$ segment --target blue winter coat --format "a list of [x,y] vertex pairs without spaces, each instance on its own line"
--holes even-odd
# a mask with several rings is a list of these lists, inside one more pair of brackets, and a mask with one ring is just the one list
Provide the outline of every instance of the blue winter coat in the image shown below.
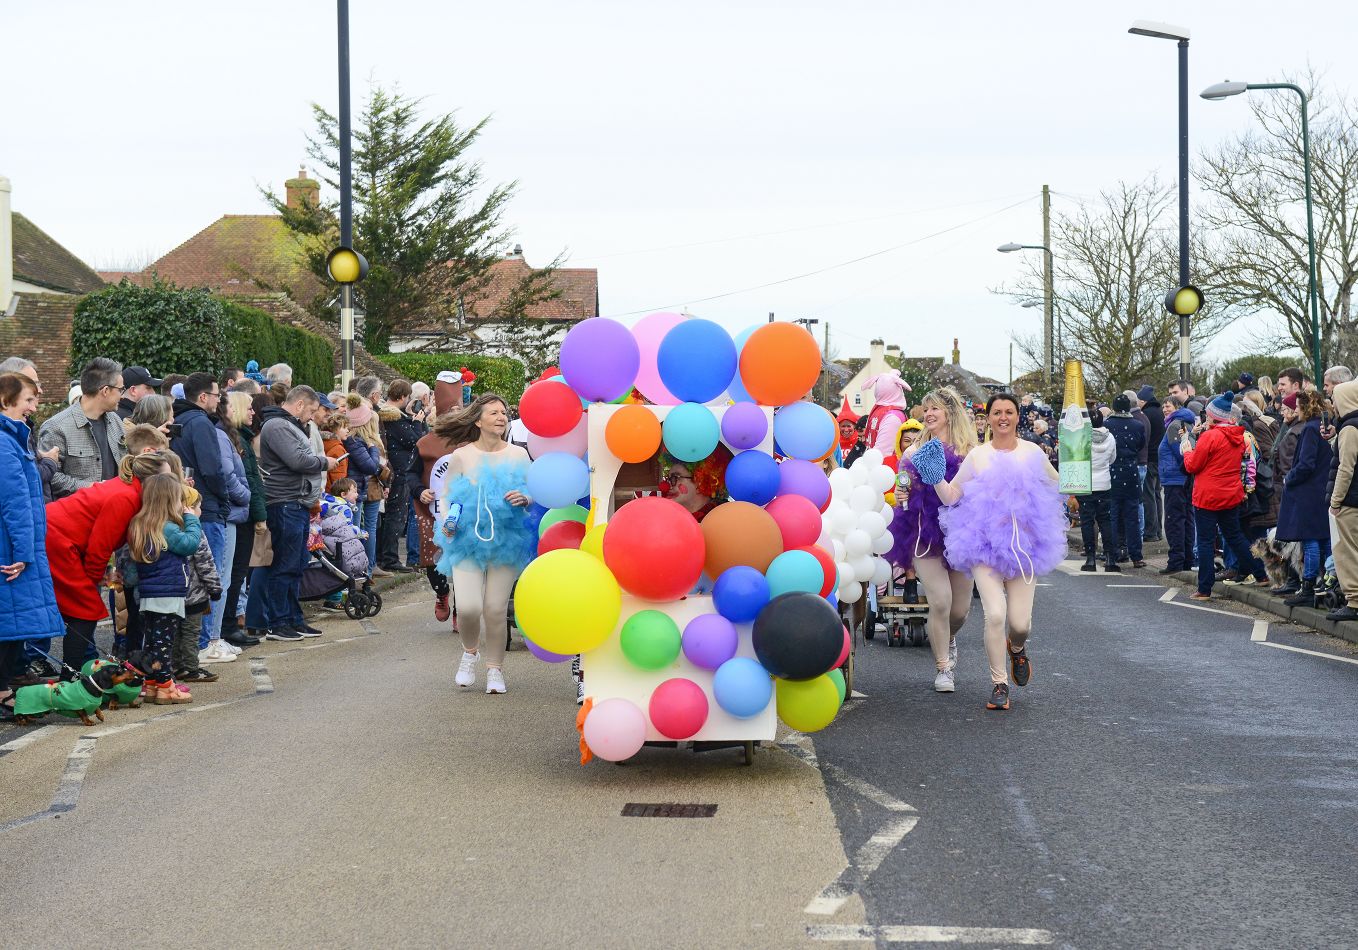
[[5,488],[0,494],[0,564],[23,562],[26,566],[16,579],[8,582],[0,575],[0,641],[56,637],[64,634],[64,626],[57,607],[46,550],[46,522],[41,480],[29,442],[30,428],[24,423],[0,414],[0,482]]
[[[1165,422],[1165,436],[1161,438],[1158,449],[1158,470],[1162,486],[1181,486],[1186,484],[1188,477],[1182,463],[1182,450],[1178,439],[1170,440],[1169,434],[1179,434],[1185,425],[1191,430],[1197,419],[1192,412],[1185,408],[1179,408],[1173,412]],[[1175,426],[1176,421],[1182,425]]]
[[202,522],[226,522],[229,505],[227,477],[222,467],[222,459],[217,441],[217,426],[202,408],[181,399],[174,402],[175,421],[181,425],[181,435],[171,441],[171,448],[186,466],[194,468],[194,485],[202,495]]
[[192,514],[185,514],[183,529],[172,522],[166,524],[164,530],[167,546],[156,560],[148,564],[138,563],[138,596],[143,599],[155,597],[186,598],[189,588],[189,559],[197,550],[203,535],[199,518]]
[[1331,447],[1320,435],[1320,420],[1312,419],[1303,424],[1297,444],[1293,465],[1286,475],[1278,516],[1276,539],[1281,541],[1322,540],[1330,537],[1326,489],[1333,453]]
[[225,430],[216,429],[220,451],[222,468],[226,478],[229,504],[227,523],[240,524],[249,520],[251,493],[242,456],[236,452]]
[[348,477],[354,480],[359,493],[360,503],[366,498],[366,489],[368,478],[378,474],[380,470],[380,455],[377,446],[370,446],[357,436],[351,436],[343,441],[344,448],[349,454]]
[[1123,499],[1139,499],[1141,492],[1140,477],[1138,469],[1139,459],[1146,447],[1146,427],[1138,420],[1130,416],[1114,415],[1105,420],[1105,427],[1114,438],[1117,446],[1116,458],[1110,467],[1111,488],[1109,497]]

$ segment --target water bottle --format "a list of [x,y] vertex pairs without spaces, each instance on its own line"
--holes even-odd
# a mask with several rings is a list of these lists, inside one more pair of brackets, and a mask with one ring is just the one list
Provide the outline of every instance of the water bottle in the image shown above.
[[448,512],[444,520],[443,525],[444,531],[451,537],[459,521],[462,510],[462,503],[452,502],[449,505]]

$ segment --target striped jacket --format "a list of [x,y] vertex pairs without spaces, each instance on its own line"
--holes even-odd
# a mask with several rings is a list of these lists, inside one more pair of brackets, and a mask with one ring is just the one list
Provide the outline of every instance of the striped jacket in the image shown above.
[[[89,420],[78,402],[48,419],[39,430],[39,446],[44,450],[56,446],[59,450],[58,469],[51,477],[52,498],[61,498],[72,494],[78,489],[102,480],[102,468],[100,452]],[[109,447],[116,464],[125,454],[123,422],[115,411],[104,414]]]

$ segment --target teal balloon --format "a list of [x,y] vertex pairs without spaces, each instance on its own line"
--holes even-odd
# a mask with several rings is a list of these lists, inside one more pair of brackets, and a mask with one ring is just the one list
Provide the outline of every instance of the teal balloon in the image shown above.
[[707,458],[715,450],[720,438],[720,425],[708,407],[695,403],[684,403],[675,407],[667,414],[662,425],[662,436],[665,449],[676,460],[692,463]]
[[562,521],[574,521],[584,524],[588,517],[588,511],[583,507],[577,504],[573,504],[562,508],[554,508],[544,514],[539,524],[539,537],[543,536],[547,529]]
[[824,571],[816,557],[807,551],[791,550],[778,555],[770,564],[766,572],[770,593],[770,599],[789,592],[807,592],[818,596],[824,584]]
[[843,672],[838,667],[828,672],[827,676],[835,686],[841,705],[844,701],[846,696],[846,685]]

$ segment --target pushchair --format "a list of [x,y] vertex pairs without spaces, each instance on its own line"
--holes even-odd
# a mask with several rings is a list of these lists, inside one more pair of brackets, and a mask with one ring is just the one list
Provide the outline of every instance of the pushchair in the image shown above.
[[302,574],[299,600],[307,601],[323,599],[341,591],[345,593],[343,609],[350,618],[356,620],[377,615],[382,608],[382,597],[372,586],[371,578],[365,577],[361,584],[343,570],[344,546],[351,544],[362,546],[362,541],[358,538],[338,542],[336,553],[332,556],[322,548],[311,552],[309,561]]

